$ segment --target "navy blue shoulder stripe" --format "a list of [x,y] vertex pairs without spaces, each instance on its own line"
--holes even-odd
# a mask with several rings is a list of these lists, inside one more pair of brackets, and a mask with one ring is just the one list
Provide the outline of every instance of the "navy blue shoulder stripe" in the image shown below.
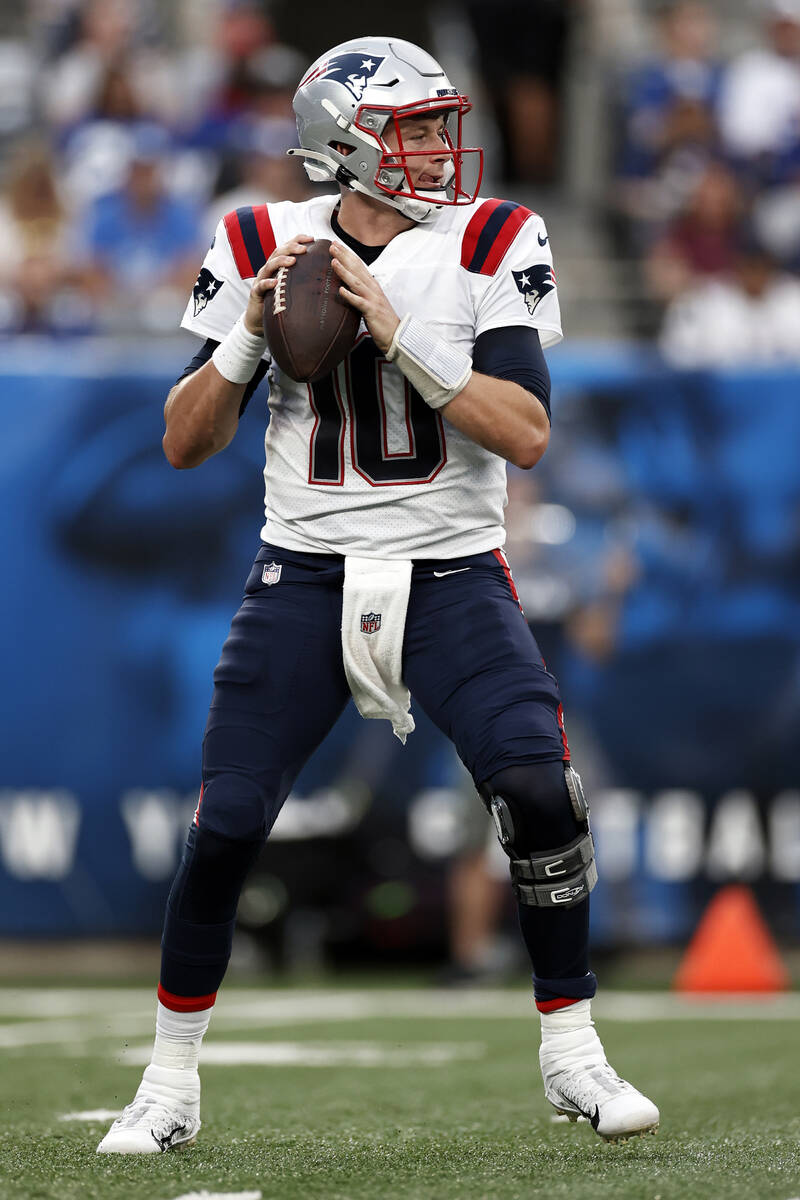
[[520,228],[532,214],[530,210],[514,202],[495,200],[485,201],[467,224],[462,244],[461,264],[470,272],[490,275],[494,274]]
[[241,276],[247,278],[255,276],[275,249],[276,241],[266,205],[255,207],[243,207],[225,215],[224,221],[232,251]]

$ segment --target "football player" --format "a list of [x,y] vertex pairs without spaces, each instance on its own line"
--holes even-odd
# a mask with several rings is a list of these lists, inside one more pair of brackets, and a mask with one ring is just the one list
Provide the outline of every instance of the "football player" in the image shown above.
[[[266,435],[266,519],[245,595],[221,654],[203,746],[201,797],[166,909],[154,1052],[135,1097],[101,1142],[99,1152],[156,1153],[193,1141],[200,1126],[198,1054],[230,954],[238,896],[297,774],[352,696],[364,716],[389,718],[402,740],[413,729],[408,692],[455,744],[493,819],[509,863],[541,1021],[540,1060],[547,1100],[574,1121],[582,1114],[606,1140],[656,1130],[659,1110],[609,1066],[590,1014],[596,983],[588,962],[589,893],[597,880],[587,804],[570,758],[559,693],[524,619],[502,544],[506,461],[531,469],[546,450],[549,436],[549,375],[542,351],[562,337],[549,237],[542,218],[517,203],[477,197],[483,154],[462,144],[462,119],[471,107],[428,53],[396,38],[364,37],[336,46],[310,67],[294,98],[301,154],[311,181],[339,183],[338,194],[236,210],[222,218],[182,322],[206,341],[166,399],[164,450],[173,467],[192,468],[226,447],[255,388],[269,371],[269,422]],[[313,239],[329,239],[341,294],[364,318],[359,338],[344,362],[325,379],[299,384],[272,362],[263,334],[263,310]]]

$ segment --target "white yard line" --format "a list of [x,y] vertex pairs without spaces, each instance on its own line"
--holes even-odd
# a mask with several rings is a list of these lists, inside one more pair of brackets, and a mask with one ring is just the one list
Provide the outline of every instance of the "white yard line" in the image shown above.
[[36,987],[32,988],[0,987],[0,1018],[17,1016],[34,1017],[58,1017],[85,1016],[89,1013],[98,1013],[139,1011],[148,1000],[155,1004],[155,981],[152,988],[87,988]]
[[[281,1042],[230,1042],[207,1042],[202,1051],[202,1067],[217,1065],[304,1066],[317,1067],[342,1066],[365,1067],[406,1067],[411,1066],[436,1067],[456,1061],[485,1057],[487,1046],[481,1043],[432,1043],[389,1047],[381,1043],[358,1042],[329,1042],[307,1043]],[[150,1043],[128,1048],[121,1057],[124,1063],[137,1065],[149,1063],[152,1047]]]
[[85,1122],[89,1123],[102,1122],[114,1119],[120,1116],[121,1110],[98,1109],[62,1114],[59,1116],[59,1120],[65,1122]]
[[214,1192],[213,1193],[205,1190],[198,1192],[185,1193],[173,1200],[261,1200],[262,1194],[261,1190],[255,1191],[229,1192],[223,1193]]
[[[473,1018],[536,1020],[536,1014],[529,988],[452,990],[434,989],[358,990],[310,989],[259,991],[233,988],[223,989],[213,1019],[212,1032],[239,1032],[306,1025],[411,1019],[449,1022]],[[152,989],[0,989],[0,1051],[40,1045],[59,1045],[70,1051],[78,1045],[148,1035],[154,1024],[155,997]],[[603,991],[593,1003],[593,1015],[605,1022],[772,1020],[800,1020],[800,994],[689,997],[672,993]],[[1,1017],[26,1019],[3,1024]]]
[[139,1034],[154,1026],[154,1018],[140,1012],[122,1017],[116,1016],[113,1020],[103,1021],[100,1026],[95,1016],[84,1020],[49,1020],[29,1021],[0,1025],[0,1049],[15,1049],[19,1047],[52,1044],[64,1044],[68,1045],[105,1038],[117,1039],[133,1033]]

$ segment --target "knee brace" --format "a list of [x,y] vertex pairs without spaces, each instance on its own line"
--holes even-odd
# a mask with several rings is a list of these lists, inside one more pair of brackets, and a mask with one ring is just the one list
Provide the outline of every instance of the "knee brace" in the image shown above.
[[[564,908],[579,904],[587,897],[597,881],[593,841],[589,825],[589,810],[579,776],[570,765],[546,763],[513,768],[501,772],[480,788],[480,793],[491,816],[501,845],[509,857],[513,890],[521,904]],[[568,825],[576,833],[570,840],[551,849],[536,848],[542,837],[534,834],[537,824],[563,829]],[[559,774],[554,777],[554,766]]]

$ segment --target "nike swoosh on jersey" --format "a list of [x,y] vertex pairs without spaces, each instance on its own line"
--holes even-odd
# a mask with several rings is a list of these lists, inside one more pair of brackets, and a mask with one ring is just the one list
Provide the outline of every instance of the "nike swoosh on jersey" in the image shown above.
[[457,573],[462,573],[471,569],[472,568],[466,567],[468,568],[453,569],[445,571],[434,571],[433,573],[435,577],[439,578]]

